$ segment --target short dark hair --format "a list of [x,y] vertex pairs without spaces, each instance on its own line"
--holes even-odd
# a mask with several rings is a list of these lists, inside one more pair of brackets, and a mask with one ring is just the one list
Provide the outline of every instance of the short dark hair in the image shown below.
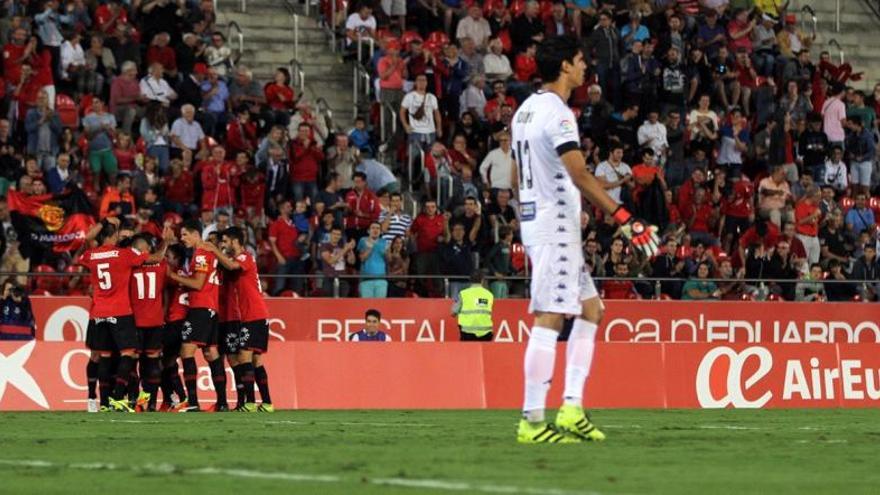
[[184,221],[181,228],[192,232],[196,232],[201,235],[203,229],[202,225],[200,221],[196,219],[189,219]]
[[244,238],[245,239],[244,233],[241,228],[235,227],[231,227],[226,229],[221,233],[221,237],[226,237],[231,240],[236,240],[241,245],[245,244]]
[[482,283],[485,278],[485,273],[481,270],[475,270],[471,273],[470,278],[470,282],[473,283]]
[[581,53],[581,48],[576,38],[569,36],[555,36],[545,40],[539,45],[535,56],[538,73],[545,83],[553,82],[559,79],[562,69],[563,62],[568,62],[573,64],[574,60],[578,53]]
[[365,181],[367,180],[367,177],[365,173],[361,172],[356,172],[353,174],[353,178],[359,178]]
[[118,231],[115,225],[111,223],[107,222],[103,222],[103,226],[96,239],[101,245],[106,239],[115,235]]
[[365,319],[366,319],[372,316],[377,318],[381,320],[381,314],[379,310],[371,308],[372,309],[368,309],[365,313]]

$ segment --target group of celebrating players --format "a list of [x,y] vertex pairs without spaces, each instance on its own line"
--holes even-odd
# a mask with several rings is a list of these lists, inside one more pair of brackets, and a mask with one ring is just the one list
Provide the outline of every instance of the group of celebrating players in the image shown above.
[[[106,218],[90,231],[77,263],[89,270],[93,294],[86,343],[91,352],[87,367],[89,412],[108,411],[134,412],[153,411],[200,412],[196,350],[201,349],[208,363],[217,401],[208,411],[218,412],[229,411],[225,362],[232,368],[237,397],[236,412],[274,412],[269,391],[267,374],[262,358],[268,348],[268,316],[255,259],[245,248],[245,238],[242,229],[233,227],[219,233],[217,244],[202,239],[202,225],[195,219],[181,225],[179,242],[171,227],[166,226],[162,239],[124,229],[117,218]],[[256,405],[255,384],[259,389],[261,403]],[[159,388],[162,392],[162,404],[157,408]],[[179,373],[178,358],[182,364],[183,381]]]

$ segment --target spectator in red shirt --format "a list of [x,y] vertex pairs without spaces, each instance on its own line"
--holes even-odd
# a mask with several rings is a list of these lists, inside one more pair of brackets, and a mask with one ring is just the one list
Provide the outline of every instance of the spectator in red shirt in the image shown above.
[[[417,216],[412,225],[410,231],[416,247],[416,252],[414,258],[414,267],[416,275],[435,275],[440,272],[439,261],[439,247],[444,237],[445,228],[449,216],[440,215],[436,201],[429,199],[425,202],[424,211]],[[430,280],[421,280],[425,285],[417,288],[423,296],[434,293],[433,286]]]
[[515,77],[519,82],[526,83],[530,83],[537,72],[537,68],[535,56],[536,50],[536,43],[530,42],[525,52],[520,53],[515,60]]
[[[123,131],[119,131],[116,136],[116,143],[113,150],[113,154],[117,161],[119,171],[124,172],[130,172],[134,170],[136,166],[136,158],[139,154],[132,142],[131,135]],[[190,196],[187,201],[191,201],[192,197]]]
[[496,81],[492,83],[493,97],[487,103],[484,108],[484,114],[486,118],[490,123],[498,121],[501,117],[500,112],[501,107],[506,104],[515,110],[516,106],[516,100],[511,96],[507,96],[507,91],[505,83],[502,81]]
[[635,299],[638,297],[635,291],[634,285],[631,280],[616,280],[621,278],[625,278],[629,276],[629,267],[628,263],[622,261],[614,264],[614,273],[615,279],[607,280],[602,283],[603,299]]
[[256,152],[258,143],[257,136],[257,127],[255,123],[251,121],[250,114],[247,106],[240,106],[236,113],[236,118],[228,123],[226,133],[226,151],[228,156],[235,156],[240,152],[246,152],[253,155]]
[[291,76],[288,69],[281,67],[276,70],[273,82],[266,85],[264,91],[267,103],[274,115],[274,124],[286,127],[289,125],[291,114],[295,109],[296,101],[294,89],[290,86],[291,80]]
[[702,188],[698,188],[695,192],[693,203],[686,216],[688,223],[688,230],[694,243],[702,242],[708,245],[715,245],[717,241],[711,233],[711,227],[717,220],[717,211],[713,205],[707,201],[706,194],[706,190]]
[[184,162],[179,159],[172,159],[170,165],[171,174],[163,179],[163,188],[165,198],[169,205],[169,208],[182,215],[193,202],[194,192],[193,175],[189,170],[184,167]]
[[243,171],[240,176],[240,199],[239,206],[245,210],[245,218],[251,221],[262,216],[265,202],[266,182],[265,175],[258,169],[252,165],[249,155],[244,152],[240,152],[236,158],[236,164],[238,169]]
[[730,252],[732,247],[736,245],[740,237],[749,227],[754,218],[754,184],[744,177],[733,185],[731,193],[726,197],[722,199],[721,210],[722,218],[721,239],[725,251]]
[[353,189],[349,191],[345,198],[348,208],[348,214],[345,220],[347,238],[357,241],[362,237],[366,235],[370,224],[377,221],[381,212],[381,207],[379,199],[374,192],[368,189],[366,175],[362,172],[355,172],[353,181],[354,185]]
[[695,188],[702,187],[706,180],[705,172],[703,169],[697,168],[692,171],[691,175],[678,190],[678,208],[684,218],[688,219],[686,212],[690,211],[692,205]]
[[147,65],[151,65],[154,63],[160,63],[164,69],[166,74],[173,78],[176,78],[177,70],[176,53],[169,45],[170,38],[169,34],[163,32],[155,35],[149,48],[146,55]]
[[111,0],[96,8],[94,18],[95,22],[94,27],[103,33],[110,35],[114,34],[117,24],[124,25],[128,23],[127,11],[122,6],[122,0]]
[[746,259],[745,250],[755,243],[762,244],[764,249],[768,250],[775,247],[779,240],[780,236],[779,228],[764,216],[759,216],[755,222],[755,224],[745,231],[739,240],[738,251],[740,263],[744,265]]
[[797,237],[803,244],[808,262],[808,266],[818,262],[820,257],[821,248],[818,236],[819,230],[819,224],[822,217],[822,213],[819,207],[820,195],[819,189],[815,186],[811,186],[807,191],[802,199],[796,204],[795,211],[795,229],[797,233]]
[[234,206],[234,192],[237,187],[237,174],[234,166],[225,160],[226,154],[225,149],[218,145],[211,150],[211,157],[208,161],[199,163],[197,168],[201,181],[202,191],[201,210],[229,209]]
[[[301,252],[298,246],[299,238],[301,234],[297,229],[292,218],[293,206],[290,200],[284,200],[279,206],[279,216],[270,224],[268,237],[272,250],[277,262],[276,275],[295,275],[304,273],[304,266],[301,260]],[[303,285],[301,279],[290,280],[282,277],[277,277],[274,281],[272,294],[276,296],[291,286],[295,291],[299,291]]]
[[28,39],[28,32],[23,28],[17,28],[12,33],[10,42],[3,46],[3,64],[4,74],[8,82],[13,85],[17,85],[21,78],[21,74],[22,64],[37,50],[37,37],[35,36]]
[[324,159],[324,153],[317,143],[311,139],[312,126],[306,123],[301,123],[297,129],[297,138],[291,141],[289,147],[290,175],[292,195],[296,201],[308,198],[313,202],[318,192],[317,179],[321,164]]

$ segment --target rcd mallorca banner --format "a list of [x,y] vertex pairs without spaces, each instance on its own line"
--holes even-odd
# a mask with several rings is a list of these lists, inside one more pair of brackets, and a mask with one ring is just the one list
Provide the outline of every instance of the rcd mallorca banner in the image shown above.
[[91,214],[92,208],[85,194],[75,186],[70,186],[63,193],[31,196],[12,190],[8,190],[8,201],[13,225],[23,245],[36,246],[43,249],[50,249],[56,252],[74,251],[82,245],[88,231],[95,222]]
[[[608,342],[675,343],[846,343],[880,342],[880,305],[866,303],[707,302],[606,300],[606,312],[597,339]],[[372,307],[382,312],[382,329],[396,342],[442,342],[459,340],[458,326],[451,314],[452,301],[441,299],[295,299],[267,298],[271,337],[278,341],[342,342],[364,327],[364,312]],[[32,301],[37,324],[37,338],[50,341],[84,340],[88,319],[89,300],[83,297],[33,297]],[[527,342],[532,321],[525,299],[496,300],[494,316],[496,343]]]
[[[655,343],[642,344],[598,342],[585,395],[586,406],[593,408],[781,408],[880,407],[880,355],[875,344],[784,344],[734,345]],[[524,344],[462,343],[299,342],[272,342],[264,359],[269,375],[275,407],[285,409],[516,409],[521,405]],[[0,410],[84,410],[87,403],[85,367],[90,353],[80,342],[0,342]],[[201,402],[208,406],[215,401],[209,367],[199,358],[198,384]],[[564,366],[558,361],[549,394],[551,408],[558,407],[564,386]],[[226,369],[230,397],[235,393],[230,369]]]

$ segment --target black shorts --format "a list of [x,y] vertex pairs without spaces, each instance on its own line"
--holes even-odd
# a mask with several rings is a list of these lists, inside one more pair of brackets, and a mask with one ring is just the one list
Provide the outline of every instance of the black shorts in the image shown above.
[[218,324],[218,353],[228,355],[236,354],[240,349],[239,343],[241,323],[240,321],[227,321]]
[[217,313],[211,309],[203,308],[190,308],[184,321],[181,333],[181,339],[182,343],[191,343],[201,347],[217,347]]
[[239,344],[239,350],[249,350],[259,354],[266,353],[268,349],[269,332],[267,319],[244,322],[241,325]]
[[137,330],[140,342],[140,351],[145,353],[150,352],[160,352],[163,348],[164,328],[162,325],[157,327],[138,327]]
[[85,341],[86,347],[91,350],[99,350],[96,348],[97,336],[97,331],[94,319],[89,319],[89,320],[86,332]]
[[125,350],[138,350],[140,346],[138,337],[138,333],[132,315],[126,315],[117,317],[95,318],[93,327],[95,335],[91,338],[93,347],[91,349],[102,352],[121,352]]
[[162,341],[163,349],[163,356],[166,357],[177,356],[180,354],[181,340],[181,334],[185,320],[178,320],[176,321],[166,323]]

